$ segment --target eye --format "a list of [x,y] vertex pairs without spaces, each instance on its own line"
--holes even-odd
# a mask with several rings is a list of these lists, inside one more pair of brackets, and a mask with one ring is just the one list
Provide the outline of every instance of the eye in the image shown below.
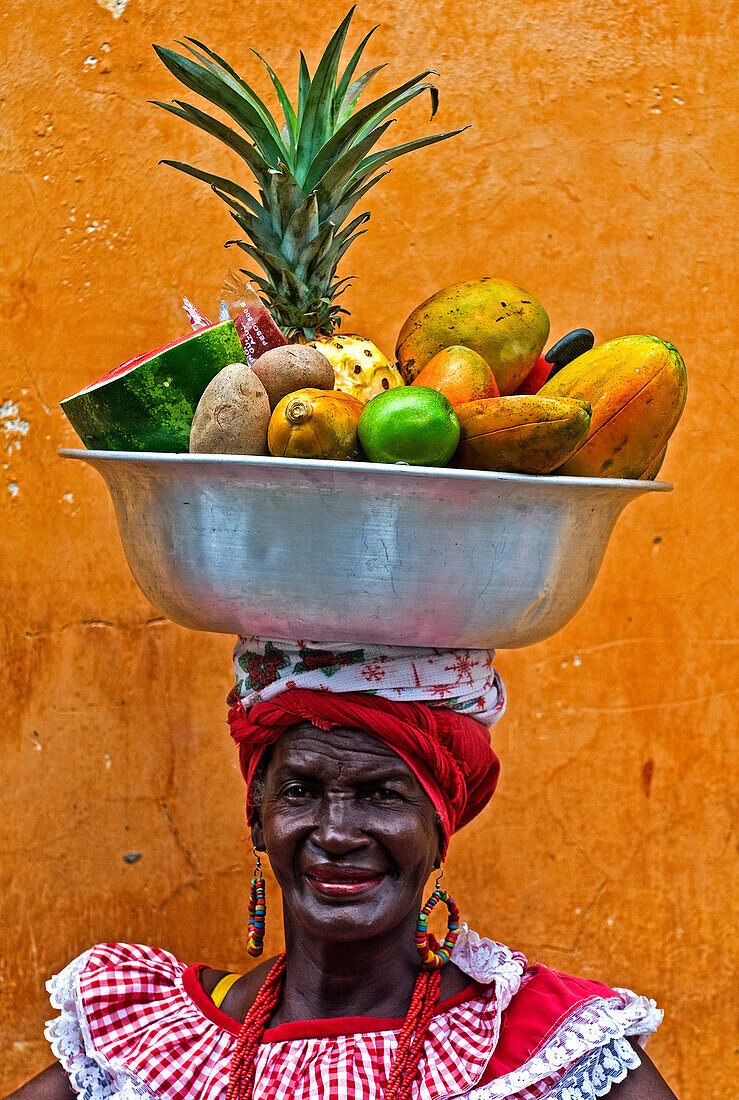
[[394,802],[405,802],[404,796],[394,789],[386,786],[379,786],[368,791],[367,795],[371,800],[383,803]]
[[281,791],[281,796],[295,800],[299,800],[311,797],[311,791],[306,785],[296,782],[290,782]]

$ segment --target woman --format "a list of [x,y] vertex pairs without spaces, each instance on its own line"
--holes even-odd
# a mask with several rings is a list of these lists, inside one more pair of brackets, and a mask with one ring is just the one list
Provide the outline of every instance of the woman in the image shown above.
[[[493,793],[500,768],[486,729],[500,717],[506,700],[489,651],[412,650],[335,646],[328,650],[241,638],[235,652],[236,683],[229,719],[247,786],[247,812],[256,853],[266,852],[282,892],[286,952],[242,975],[183,965],[166,951],[122,944],[97,945],[49,983],[53,1003],[62,1013],[46,1030],[59,1063],[13,1094],[14,1100],[60,1100],[78,1095],[88,1100],[223,1100],[433,1100],[461,1096],[482,1100],[584,1100],[608,1094],[623,1100],[666,1100],[674,1095],[639,1048],[662,1019],[654,1003],[625,990],[558,974],[460,926],[454,902],[438,885],[424,906],[425,883],[442,865],[451,834],[482,810]],[[259,955],[265,924],[259,857],[251,892],[248,951]],[[448,931],[442,947],[427,932],[428,913],[435,903],[448,908]]]

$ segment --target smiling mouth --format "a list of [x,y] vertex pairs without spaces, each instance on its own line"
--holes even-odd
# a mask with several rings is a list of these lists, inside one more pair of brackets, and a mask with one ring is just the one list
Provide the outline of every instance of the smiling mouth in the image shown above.
[[385,877],[385,873],[359,869],[320,868],[316,867],[305,872],[305,877],[313,891],[323,897],[339,899],[353,897],[371,890]]

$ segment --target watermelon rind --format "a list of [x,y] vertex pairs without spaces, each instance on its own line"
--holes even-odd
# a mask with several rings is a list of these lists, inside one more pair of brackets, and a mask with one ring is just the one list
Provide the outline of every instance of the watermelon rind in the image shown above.
[[90,449],[133,451],[188,452],[191,425],[199,400],[209,383],[228,364],[247,362],[234,322],[229,320],[199,331],[154,353],[136,365],[136,359],[131,361],[131,369],[121,373],[119,369],[61,403],[61,407],[86,447]]

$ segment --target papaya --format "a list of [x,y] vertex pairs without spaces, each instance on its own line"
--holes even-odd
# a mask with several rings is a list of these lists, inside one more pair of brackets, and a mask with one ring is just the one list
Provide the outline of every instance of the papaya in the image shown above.
[[352,395],[337,390],[331,391],[314,388],[304,388],[286,396],[275,407],[269,422],[267,440],[271,456],[328,460],[358,460],[363,457],[357,431],[364,404]]
[[437,292],[413,310],[401,328],[396,348],[397,363],[406,383],[411,384],[429,360],[444,348],[461,345],[478,353],[489,364],[501,395],[511,395],[532,369],[544,347],[549,333],[549,319],[543,307],[531,294],[507,281],[490,277],[458,283]]
[[588,433],[590,425],[590,406],[586,403],[571,399],[552,399],[526,395],[494,398],[461,404],[455,410],[460,426],[460,441],[454,462],[461,467],[502,472],[514,472],[532,474],[547,474],[558,468],[577,448]]
[[655,480],[659,473],[665,458],[667,449],[666,445],[654,461],[640,477],[639,480]]
[[539,392],[539,397],[568,398],[589,402],[592,408],[590,431],[574,453],[556,472],[565,475],[640,479],[655,466],[682,414],[687,394],[687,379],[684,361],[674,345],[651,335],[631,335],[609,341],[576,358],[545,384]]

